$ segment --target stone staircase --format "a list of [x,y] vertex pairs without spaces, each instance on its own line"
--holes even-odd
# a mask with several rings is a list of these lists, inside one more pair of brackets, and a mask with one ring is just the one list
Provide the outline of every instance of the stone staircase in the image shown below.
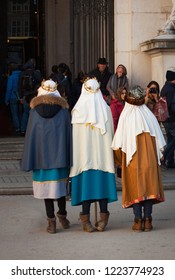
[[22,154],[24,142],[24,138],[22,137],[17,137],[15,138],[0,138],[0,160],[20,160],[22,158]]
[[22,156],[23,149],[24,143],[24,137],[16,137],[12,138],[0,138],[0,195],[23,194],[31,194],[32,192],[32,177],[31,172],[25,172],[21,171],[20,167],[20,163]]

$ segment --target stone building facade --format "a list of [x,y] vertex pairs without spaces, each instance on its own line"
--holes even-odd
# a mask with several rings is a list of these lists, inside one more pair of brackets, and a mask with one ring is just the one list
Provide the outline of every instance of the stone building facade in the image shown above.
[[[109,63],[109,68],[113,73],[118,64],[124,64],[127,68],[129,81],[131,86],[138,84],[145,88],[150,79],[156,79],[162,87],[164,82],[166,69],[171,66],[175,48],[173,41],[175,36],[171,35],[173,40],[162,48],[163,41],[157,46],[153,41],[159,34],[167,19],[170,14],[172,7],[172,0],[166,0],[85,0],[9,0],[3,2],[1,12],[1,22],[3,19],[3,26],[1,23],[1,34],[4,44],[1,44],[1,65],[4,60],[4,57],[8,57],[10,50],[12,50],[11,55],[14,55],[13,50],[16,45],[20,42],[16,51],[21,51],[21,58],[22,62],[28,59],[31,55],[40,60],[39,66],[41,66],[45,76],[49,75],[52,65],[64,62],[69,65],[75,77],[79,69],[87,72],[96,66],[98,57],[106,57]],[[14,16],[8,17],[7,23],[3,12],[7,10],[7,3],[11,5],[23,5],[27,11],[28,3],[32,8],[29,15],[30,19],[29,26],[26,19],[23,28],[23,35],[13,34],[9,35],[9,21]],[[33,33],[27,34],[28,27],[33,28]],[[32,26],[32,16],[35,22]],[[16,20],[16,29],[18,26],[18,20]],[[170,52],[167,53],[167,47]],[[18,10],[16,15],[19,15]],[[15,19],[13,23],[15,26]]]
[[[165,78],[165,70],[172,65],[172,56],[175,50],[174,46],[170,46],[171,58],[168,60],[169,54],[165,57],[160,57],[157,64],[153,63],[151,54],[143,49],[142,44],[157,37],[164,25],[172,9],[172,0],[113,0],[113,12],[114,16],[113,23],[113,27],[111,30],[110,35],[113,41],[113,53],[110,59],[107,57],[110,69],[114,72],[117,65],[121,63],[127,67],[130,85],[133,86],[138,84],[145,88],[150,80],[155,79],[159,82],[161,87],[163,85]],[[46,35],[46,58],[47,72],[51,67],[51,66],[55,61],[59,62],[63,60],[71,66],[73,62],[70,51],[72,42],[71,31],[70,27],[71,23],[71,12],[70,5],[72,1],[66,0],[45,0],[46,20],[45,19]],[[85,4],[89,1],[77,1],[80,3],[84,2]],[[113,57],[113,61],[112,66],[110,63]],[[165,48],[159,52],[165,52]],[[100,53],[101,57],[106,54]],[[94,61],[94,67],[96,66]]]

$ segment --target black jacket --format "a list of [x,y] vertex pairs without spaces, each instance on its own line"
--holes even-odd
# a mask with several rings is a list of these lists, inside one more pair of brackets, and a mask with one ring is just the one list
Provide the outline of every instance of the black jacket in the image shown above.
[[160,95],[162,97],[166,97],[168,107],[169,115],[170,117],[165,121],[169,123],[175,122],[175,112],[172,111],[172,106],[173,98],[175,95],[175,84],[169,81],[166,81],[164,85],[161,90]]
[[104,72],[100,72],[98,68],[97,68],[95,69],[88,74],[93,75],[94,75],[100,83],[101,84],[100,87],[101,90],[103,95],[108,96],[109,94],[108,90],[106,88],[107,84],[109,79],[112,74],[108,69],[107,67]]

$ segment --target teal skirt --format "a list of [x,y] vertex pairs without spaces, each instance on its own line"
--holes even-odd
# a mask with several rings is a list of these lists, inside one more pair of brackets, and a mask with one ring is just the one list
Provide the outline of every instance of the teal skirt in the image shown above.
[[78,175],[71,178],[71,202],[73,206],[80,205],[81,205],[83,201],[90,200],[97,201],[101,199],[108,199],[108,203],[113,202],[118,200],[117,192],[116,187],[115,175],[116,174],[107,172],[96,170],[87,170],[89,171],[85,171]]
[[47,181],[58,181],[62,179],[67,178],[69,174],[68,168],[60,168],[58,169],[49,169],[43,170],[45,169],[35,170],[33,172],[33,180],[36,181],[42,182]]

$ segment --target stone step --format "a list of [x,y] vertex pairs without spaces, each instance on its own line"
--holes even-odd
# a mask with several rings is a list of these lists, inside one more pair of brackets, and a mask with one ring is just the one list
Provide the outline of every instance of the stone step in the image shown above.
[[24,142],[24,138],[22,137],[18,137],[20,138],[0,138],[0,160],[20,160],[22,157],[23,148]]
[[0,160],[0,195],[25,194],[31,194],[33,193],[32,188],[32,172],[27,172],[21,171],[20,164],[20,160],[16,160],[12,159],[10,160]]

